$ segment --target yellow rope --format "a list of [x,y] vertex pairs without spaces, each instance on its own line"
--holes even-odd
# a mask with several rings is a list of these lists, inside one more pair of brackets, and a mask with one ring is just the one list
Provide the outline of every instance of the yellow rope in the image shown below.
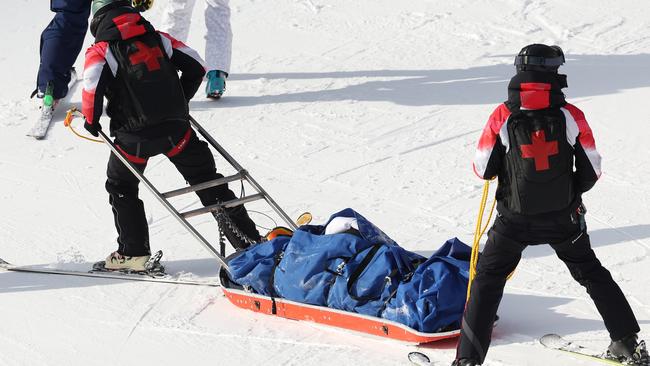
[[478,216],[474,236],[471,257],[470,262],[469,279],[467,293],[467,299],[468,301],[471,293],[471,285],[476,275],[476,270],[478,259],[480,244],[480,239],[487,228],[492,217],[496,201],[496,199],[492,204],[488,219],[484,227],[483,224],[483,218],[489,192],[490,181],[485,181],[483,192],[480,204]]
[[[476,271],[477,265],[481,238],[487,229],[492,218],[496,202],[496,198],[494,199],[486,222],[483,227],[482,223],[489,190],[490,181],[486,181],[484,185],[477,221],[474,237],[470,262],[469,279],[467,293],[467,300],[469,300],[471,292],[471,285],[476,275]],[[509,281],[516,271],[514,270],[506,277]]]
[[492,204],[488,218],[485,225],[481,231],[479,235],[479,237],[482,237],[487,229],[492,218],[494,210],[496,203],[496,199],[494,199],[492,203]]
[[75,135],[83,139],[90,141],[99,143],[103,143],[103,141],[101,140],[90,138],[86,136],[84,136],[78,133],[72,126],[72,121],[74,117],[79,116],[83,118],[83,115],[74,107],[67,111],[67,112],[66,116],[64,120],[64,126],[68,127]]

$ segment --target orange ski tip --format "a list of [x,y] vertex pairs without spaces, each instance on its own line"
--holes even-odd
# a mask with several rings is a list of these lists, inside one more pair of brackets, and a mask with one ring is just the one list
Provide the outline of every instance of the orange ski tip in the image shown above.
[[304,213],[300,215],[296,221],[297,225],[300,226],[307,225],[312,222],[313,217],[311,213],[309,212],[304,212]]

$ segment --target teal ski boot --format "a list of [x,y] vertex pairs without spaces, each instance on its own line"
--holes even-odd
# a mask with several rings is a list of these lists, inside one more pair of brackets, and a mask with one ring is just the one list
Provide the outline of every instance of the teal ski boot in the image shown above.
[[222,71],[218,70],[210,70],[205,77],[207,77],[206,94],[208,98],[217,99],[221,98],[226,88],[226,79],[228,74]]

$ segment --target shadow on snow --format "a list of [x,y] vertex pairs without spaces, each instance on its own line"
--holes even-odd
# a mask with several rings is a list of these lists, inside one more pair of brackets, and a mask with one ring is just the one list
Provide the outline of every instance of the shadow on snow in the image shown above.
[[[291,80],[342,79],[383,78],[391,80],[350,80],[351,85],[333,89],[253,96],[228,95],[217,103],[210,101],[192,101],[192,109],[200,110],[217,107],[223,108],[298,102],[369,101],[390,102],[401,105],[412,106],[498,104],[507,98],[506,86],[508,81],[514,72],[514,67],[508,63],[464,69],[436,70],[377,70],[314,72],[293,72],[234,74],[229,78],[230,82],[257,80]],[[650,54],[638,54],[634,55],[569,55],[567,63],[560,70],[568,75],[569,88],[565,89],[568,99],[580,98],[618,93],[623,90],[650,86],[650,73],[648,69],[650,62]]]

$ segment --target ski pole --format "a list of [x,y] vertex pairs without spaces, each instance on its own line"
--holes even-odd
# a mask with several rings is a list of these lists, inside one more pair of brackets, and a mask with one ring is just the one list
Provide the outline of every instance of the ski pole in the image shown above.
[[161,194],[141,172],[133,166],[133,164],[124,156],[122,154],[110,138],[101,130],[99,130],[99,137],[109,146],[112,151],[129,170],[143,183],[163,206],[214,256],[221,264],[224,269],[229,270],[229,267],[224,257],[180,214]]

